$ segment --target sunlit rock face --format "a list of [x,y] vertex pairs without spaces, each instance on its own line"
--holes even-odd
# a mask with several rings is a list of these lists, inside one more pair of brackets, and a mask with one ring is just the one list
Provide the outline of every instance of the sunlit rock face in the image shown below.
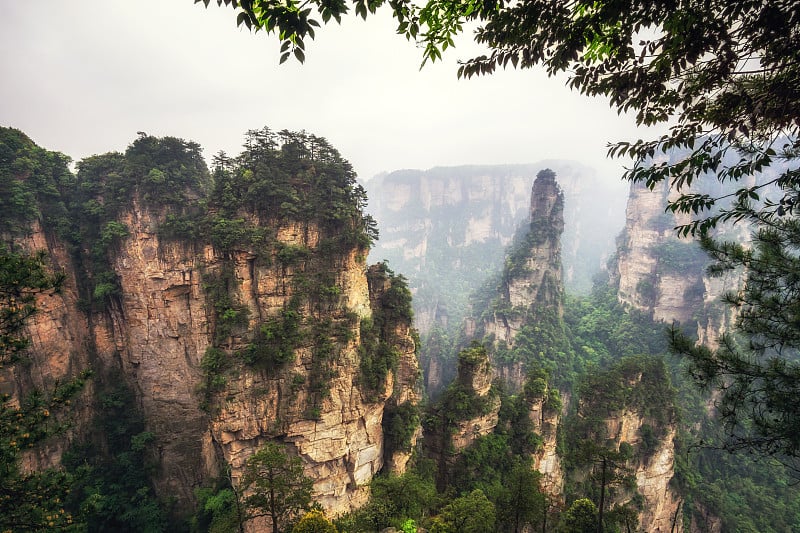
[[[337,355],[330,368],[329,392],[312,414],[308,409],[311,392],[307,389],[314,359],[310,345],[298,345],[293,362],[276,374],[243,369],[228,377],[212,408],[202,409],[198,390],[203,387],[202,357],[211,343],[214,325],[203,277],[222,267],[223,259],[208,245],[160,240],[154,229],[159,224],[152,212],[135,202],[121,217],[130,233],[114,253],[113,265],[119,277],[121,296],[107,312],[87,318],[78,308],[75,281],[71,276],[60,294],[39,297],[39,312],[29,324],[34,362],[17,379],[42,387],[91,364],[122,368],[146,420],[147,429],[156,436],[159,470],[155,480],[160,493],[191,502],[194,488],[219,474],[223,462],[231,464],[233,479],[238,479],[245,461],[265,440],[280,439],[305,461],[307,474],[314,478],[315,499],[331,513],[345,512],[365,502],[366,485],[385,463],[382,423],[385,403],[419,402],[417,350],[408,322],[393,325],[399,359],[396,373],[390,373],[379,396],[367,398],[359,386],[359,318],[370,317],[379,298],[369,292],[363,251],[345,249],[328,263],[341,295],[336,303],[321,312],[324,317],[347,325],[351,337],[337,344]],[[249,310],[250,330],[285,307],[292,296],[292,270],[254,265],[253,255],[243,250],[231,259],[237,286],[233,290],[238,302]],[[35,230],[25,247],[47,250],[52,263],[70,272],[73,268],[60,243]],[[283,243],[314,248],[318,235],[313,227],[285,226],[277,232]],[[33,467],[56,463],[63,446],[56,446],[47,457],[31,458]],[[390,458],[392,469],[402,471],[408,459],[399,452]],[[229,340],[233,349],[245,348],[247,340],[242,332]],[[85,345],[95,346],[93,360],[86,356]],[[87,424],[93,414],[87,409],[79,418]],[[309,308],[302,313],[319,313]]]

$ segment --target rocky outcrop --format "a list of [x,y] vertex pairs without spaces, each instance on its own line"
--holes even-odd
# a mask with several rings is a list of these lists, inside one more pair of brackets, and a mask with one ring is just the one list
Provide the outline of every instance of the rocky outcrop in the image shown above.
[[[523,327],[539,327],[543,321],[553,326],[560,324],[563,316],[563,292],[561,254],[561,237],[564,227],[564,196],[557,183],[554,172],[546,169],[539,172],[532,188],[529,214],[531,222],[518,235],[506,258],[499,289],[500,294],[483,305],[486,310],[478,320],[475,334],[488,340],[493,346],[493,364],[499,377],[514,390],[520,390],[523,386],[528,362],[524,358],[503,356],[509,352],[520,351],[516,337]],[[542,346],[528,346],[535,351],[543,350]]]
[[652,190],[642,184],[633,183],[631,188],[626,214],[626,226],[619,240],[616,276],[619,283],[618,299],[625,304],[648,314],[655,320],[686,323],[691,321],[693,312],[702,302],[704,289],[703,278],[704,255],[695,242],[677,239],[674,228],[679,222],[673,214],[664,212],[669,190],[665,187]]
[[577,452],[570,479],[573,484],[596,487],[601,478],[605,483],[605,497],[610,509],[616,506],[624,506],[638,513],[639,528],[644,531],[681,531],[683,522],[681,513],[682,499],[671,482],[674,476],[675,452],[674,440],[677,430],[675,392],[670,383],[668,368],[661,359],[638,356],[621,358],[608,368],[585,377],[581,389],[586,392],[579,398],[577,408],[567,422],[566,447]]
[[542,438],[542,444],[539,450],[533,455],[533,468],[542,474],[542,488],[547,495],[558,500],[563,500],[564,474],[561,457],[558,450],[558,427],[562,420],[564,412],[569,403],[569,396],[565,395],[562,409],[553,409],[547,405],[548,392],[546,388],[542,397],[531,403],[529,416],[533,424],[533,429]]
[[[44,292],[36,297],[37,312],[27,319],[25,332],[30,344],[24,355],[26,363],[9,366],[0,364],[0,392],[10,395],[12,405],[19,406],[23,398],[33,390],[52,391],[57,384],[67,382],[92,366],[93,359],[85,347],[91,345],[90,325],[86,316],[76,311],[80,304],[78,281],[74,274],[74,262],[67,246],[41,227],[40,221],[33,221],[27,235],[12,239],[21,250],[34,254],[39,251],[46,251],[45,261],[51,272],[66,274],[59,290]],[[57,465],[71,440],[79,438],[88,431],[93,416],[92,403],[93,383],[89,381],[77,397],[69,400],[69,425],[65,435],[58,439],[50,439],[23,455],[22,468],[30,472]]]
[[[631,465],[636,482],[636,488],[643,500],[642,510],[639,516],[639,526],[643,531],[660,532],[682,532],[682,499],[670,482],[674,475],[674,467],[675,451],[674,440],[676,433],[676,427],[669,427],[665,434],[659,438],[655,448],[644,453],[637,453]],[[642,447],[642,426],[648,422],[637,412],[624,411],[616,417],[607,420],[608,434],[618,444],[627,443],[639,451]]]
[[451,452],[456,454],[465,449],[478,438],[492,432],[498,423],[498,415],[500,407],[500,398],[491,393],[493,376],[492,364],[482,349],[473,348],[463,352],[459,359],[458,373],[455,382],[458,389],[465,392],[473,401],[481,407],[476,415],[466,419],[459,420],[450,433]]
[[[690,222],[690,215],[665,212],[666,203],[678,195],[665,182],[651,190],[643,184],[632,183],[626,213],[626,224],[618,243],[618,255],[612,273],[613,281],[618,284],[618,300],[625,305],[645,313],[654,320],[669,323],[677,322],[696,329],[699,339],[713,346],[716,340],[733,323],[732,311],[721,303],[722,295],[739,287],[741,283],[741,272],[733,272],[720,277],[709,277],[704,271],[710,260],[692,237],[678,238],[674,227]],[[747,240],[747,227],[723,227],[717,230],[722,238],[743,242]]]
[[[227,185],[227,205],[197,210],[202,191],[186,192],[176,183],[160,197],[144,191],[163,184],[166,174],[179,166],[157,151],[168,146],[176,157],[185,157],[186,143],[142,137],[129,148],[139,159],[118,154],[98,157],[100,163],[119,166],[112,175],[98,164],[100,183],[84,184],[84,190],[106,190],[81,203],[108,217],[95,244],[83,243],[72,252],[56,231],[36,225],[16,243],[31,251],[43,250],[54,269],[68,273],[63,291],[37,299],[38,313],[27,325],[32,342],[31,365],[15,367],[2,386],[20,394],[32,387],[43,387],[92,366],[98,387],[117,369],[131,389],[153,439],[154,483],[160,496],[174,500],[179,511],[190,509],[196,488],[210,482],[229,464],[235,484],[247,459],[267,440],[277,441],[303,460],[306,472],[314,480],[314,497],[331,515],[349,511],[365,502],[368,481],[387,464],[396,472],[405,468],[404,449],[386,456],[383,424],[386,407],[419,403],[417,348],[411,328],[410,296],[401,279],[383,269],[367,273],[365,238],[354,177],[333,149],[314,137],[314,153],[279,151],[274,135],[265,130],[266,147],[252,148],[245,162],[257,170],[241,170],[248,187],[258,187],[258,164],[294,165],[305,170],[301,177],[282,174],[284,190],[261,192],[246,201],[247,187]],[[67,437],[74,438],[91,427],[93,401],[84,401],[70,416],[75,428]],[[292,190],[279,208],[261,209],[257,203]],[[56,464],[67,438],[40,460],[41,465]],[[131,184],[113,191],[114,209],[109,188],[122,175]],[[177,220],[182,232],[166,234],[164,226]],[[140,176],[142,160],[161,166]],[[283,140],[297,150],[307,138]],[[193,208],[203,217],[181,222]],[[269,175],[261,186],[273,188],[277,178]],[[319,168],[323,181],[307,186]],[[163,196],[180,195],[173,204],[164,203]],[[312,196],[327,186],[331,190],[320,198]],[[306,220],[296,214],[313,206]],[[182,160],[181,179],[190,173]],[[63,191],[65,204],[75,192]],[[218,186],[232,174],[221,173]]]
[[563,291],[561,253],[561,236],[564,230],[564,195],[556,181],[555,173],[547,169],[538,173],[532,188],[530,210],[530,224],[527,235],[523,239],[524,244],[518,255],[513,254],[507,259],[511,262],[504,287],[509,305],[513,308],[530,308],[535,302],[537,309],[545,308],[555,310],[559,316],[563,316],[562,295]]
[[[441,167],[427,170],[403,170],[376,176],[365,184],[370,198],[369,210],[381,225],[381,238],[370,254],[377,260],[387,259],[392,267],[406,275],[414,295],[415,323],[424,337],[435,323],[450,331],[459,328],[468,306],[466,287],[477,288],[490,275],[502,269],[502,250],[510,244],[519,225],[526,222],[530,214],[530,178],[543,168],[552,168],[558,175],[568,206],[564,215],[567,224],[563,237],[565,282],[571,290],[588,291],[591,286],[591,278],[613,251],[613,240],[623,222],[620,215],[624,204],[624,189],[616,177],[603,180],[591,169],[571,161],[550,160],[527,165]],[[442,324],[442,317],[450,318],[450,325]]]
[[501,404],[500,398],[493,389],[492,385],[494,373],[486,349],[475,342],[468,348],[461,351],[459,355],[458,372],[455,380],[450,385],[433,408],[425,429],[424,442],[427,455],[435,460],[439,468],[439,482],[444,481],[461,453],[477,439],[493,432],[498,423]]

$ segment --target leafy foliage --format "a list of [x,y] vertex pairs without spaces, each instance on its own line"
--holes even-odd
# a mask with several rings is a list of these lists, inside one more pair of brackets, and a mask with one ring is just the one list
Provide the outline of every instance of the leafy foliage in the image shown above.
[[382,422],[385,454],[388,458],[396,451],[411,451],[411,441],[414,434],[420,426],[420,409],[418,405],[411,402],[406,402],[395,406],[391,403],[384,408],[384,416]]
[[482,491],[476,489],[470,493],[455,499],[443,508],[439,516],[434,519],[431,529],[431,533],[490,533],[494,531],[496,518],[494,505],[490,502]]
[[369,400],[376,400],[384,391],[388,372],[397,370],[400,354],[397,347],[397,326],[410,328],[413,317],[411,302],[411,295],[403,275],[397,275],[384,263],[379,263],[368,270],[367,275],[370,286],[380,288],[375,290],[378,295],[377,305],[371,318],[361,319],[361,343],[359,347],[360,367],[360,380]]
[[573,502],[569,509],[565,512],[560,530],[566,533],[594,533],[597,529],[597,519],[598,511],[596,505],[590,500],[586,498],[581,498]]
[[292,533],[338,533],[337,529],[325,516],[321,511],[311,510],[304,515],[292,529]]
[[302,462],[299,458],[289,456],[281,445],[269,441],[247,460],[239,490],[247,495],[244,500],[247,518],[269,517],[273,532],[280,533],[286,530],[291,520],[301,512],[310,508],[313,481],[304,474]]
[[438,503],[439,499],[432,477],[414,468],[402,475],[381,475],[374,477],[370,485],[371,495],[370,502],[345,520],[340,520],[339,530],[357,532],[380,531],[387,527],[395,527],[401,529],[408,519],[423,523],[424,519]]
[[[725,531],[778,530],[794,520],[797,489],[792,486],[792,478],[781,465],[740,452],[731,457],[719,450],[725,441],[718,424],[708,418],[708,398],[700,393],[689,378],[691,360],[677,359],[668,354],[669,342],[664,326],[635,311],[622,309],[616,300],[613,287],[598,280],[590,296],[581,298],[567,297],[565,316],[578,356],[588,371],[589,380],[577,388],[587,390],[599,402],[582,407],[586,413],[596,409],[598,419],[608,415],[603,403],[613,406],[627,405],[629,395],[634,409],[639,403],[655,417],[644,422],[639,431],[641,442],[635,451],[637,457],[646,457],[653,452],[664,427],[654,421],[674,417],[679,422],[675,458],[676,475],[673,482],[684,497],[685,528],[693,517],[700,523],[707,523],[711,515],[722,519]],[[624,379],[613,367],[619,356],[633,369],[641,362],[657,371],[650,376],[655,381],[638,392],[612,393]],[[614,520],[623,527],[628,511],[620,508],[605,510],[607,527]],[[578,451],[584,446],[577,440],[569,417],[565,422],[572,429],[565,431],[564,452],[574,443]],[[598,497],[595,492],[574,486],[570,490],[574,497]],[[596,435],[604,435],[604,426],[590,422],[591,414],[583,420],[587,428],[595,427]],[[668,381],[662,381],[662,359],[675,392],[665,388]],[[654,401],[647,401],[649,387],[653,387]],[[759,516],[759,525],[753,529],[753,516]],[[669,405],[671,397],[675,409],[661,409]],[[632,503],[638,499],[634,493]],[[596,530],[596,519],[592,531]]]
[[[56,469],[47,469],[40,472],[25,472],[19,467],[23,451],[30,451],[47,438],[64,430],[67,424],[56,415],[82,387],[90,372],[84,373],[64,383],[57,383],[50,393],[34,391],[17,404],[5,393],[0,396],[0,528],[12,530],[42,530],[56,528],[67,528],[76,523],[74,515],[65,509],[65,502],[74,478],[70,473]],[[41,254],[32,256],[19,251],[12,251],[5,245],[0,245],[0,366],[14,364],[30,343],[23,330],[26,321],[36,310],[35,295],[57,290],[63,278],[50,273]]]
[[87,531],[154,532],[164,531],[167,526],[167,515],[162,504],[156,497],[149,480],[154,466],[150,460],[154,438],[153,434],[145,430],[143,414],[134,405],[133,393],[125,386],[122,378],[118,375],[107,381],[116,384],[97,394],[94,439],[74,444],[65,455],[63,461],[68,471],[75,473],[77,480],[67,500],[69,506],[86,524]]
[[15,236],[26,234],[31,230],[32,220],[40,219],[45,227],[63,237],[69,235],[70,223],[63,192],[74,187],[74,178],[68,167],[69,158],[62,154],[45,150],[37,146],[18,129],[0,127],[0,214],[0,234]]
[[35,303],[36,295],[58,289],[64,278],[63,274],[50,274],[44,263],[44,254],[40,253],[32,256],[23,252],[10,249],[6,244],[0,243],[0,365],[6,365],[15,362],[20,354],[30,343],[23,330],[24,323],[36,310]]
[[[446,389],[434,408],[435,416],[428,423],[439,430],[449,431],[454,428],[459,422],[487,414],[492,404],[492,399],[496,398],[498,392],[491,390],[487,396],[479,396],[469,383],[462,382],[461,379],[456,379]],[[459,367],[458,376],[469,379],[473,372],[488,372],[489,361],[486,347],[474,340],[471,345],[459,353]]]
[[792,216],[772,221],[765,221],[755,234],[750,250],[734,243],[719,243],[707,238],[702,243],[716,261],[710,272],[720,274],[733,269],[744,268],[747,278],[743,290],[726,296],[727,303],[737,310],[736,334],[724,335],[717,350],[695,345],[691,339],[676,330],[672,331],[672,348],[678,353],[689,358],[692,377],[704,387],[718,389],[717,410],[730,435],[724,447],[731,450],[747,449],[794,459],[800,457],[800,413],[794,400],[800,390],[800,364],[798,357],[800,346],[800,257],[797,252],[800,241],[800,222]]
[[229,479],[226,477],[219,479],[216,486],[199,488],[194,491],[198,501],[198,510],[191,522],[191,530],[212,533],[229,533],[243,530],[242,517],[240,516],[241,504],[236,492],[231,485]]
[[[699,217],[682,228],[683,233],[710,230],[721,220],[739,218],[752,210],[749,204],[771,182],[785,189],[781,204],[772,203],[772,212],[791,210],[797,201],[798,168],[794,163],[768,182],[741,186],[734,195],[735,205],[714,214],[720,198],[687,190],[698,178],[737,182],[744,176],[755,175],[775,162],[795,160],[798,148],[798,98],[794,81],[798,75],[797,14],[794,2],[712,1],[697,5],[660,1],[569,3],[546,0],[507,4],[469,0],[430,0],[420,7],[409,0],[353,0],[354,11],[363,18],[387,3],[397,22],[397,32],[423,45],[423,61],[441,59],[441,52],[454,45],[453,37],[461,33],[466,22],[479,23],[474,39],[491,51],[461,64],[459,76],[487,75],[501,67],[530,68],[541,65],[550,74],[570,72],[570,86],[589,96],[604,95],[619,112],[633,110],[638,124],[646,125],[673,122],[670,133],[652,141],[622,142],[613,146],[608,153],[635,159],[625,177],[652,187],[666,179],[680,195],[670,203],[669,209]],[[274,0],[216,0],[238,10],[238,24],[278,33],[282,43],[281,62],[292,53],[302,62],[305,57],[305,38],[314,38],[319,21],[338,20],[351,9],[347,2],[278,2]],[[674,162],[655,161],[653,156],[676,148],[688,150],[689,155]],[[730,166],[724,162],[729,151],[739,154],[739,160]]]

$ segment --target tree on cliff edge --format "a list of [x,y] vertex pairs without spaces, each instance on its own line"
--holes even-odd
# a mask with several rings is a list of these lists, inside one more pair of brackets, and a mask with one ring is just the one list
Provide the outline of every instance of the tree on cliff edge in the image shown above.
[[284,531],[287,523],[301,512],[310,509],[313,481],[304,474],[302,462],[299,458],[288,456],[283,447],[275,442],[268,442],[247,460],[239,491],[245,494],[245,506],[247,510],[247,518],[266,517],[270,519],[273,533],[280,533]]
[[737,310],[736,330],[739,334],[723,334],[717,349],[695,345],[692,339],[676,330],[672,332],[672,348],[692,361],[692,375],[701,385],[718,392],[716,399],[717,410],[729,436],[722,446],[729,450],[755,450],[761,453],[779,457],[800,473],[800,363],[800,220],[792,216],[762,221],[749,249],[737,243],[719,243],[706,238],[702,243],[717,261],[711,268],[711,274],[742,268],[748,274],[743,290],[726,294],[726,302]]

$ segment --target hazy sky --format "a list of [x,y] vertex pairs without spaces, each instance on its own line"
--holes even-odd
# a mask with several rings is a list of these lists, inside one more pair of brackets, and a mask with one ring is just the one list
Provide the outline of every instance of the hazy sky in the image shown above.
[[39,144],[79,159],[92,154],[125,149],[140,130],[157,136],[170,135],[200,142],[207,158],[220,150],[237,155],[246,130],[268,126],[274,129],[304,130],[326,137],[365,179],[379,172],[404,168],[427,168],[440,165],[522,163],[548,158],[570,158],[591,165],[608,177],[619,175],[622,162],[605,160],[607,142],[642,137],[631,117],[619,116],[603,100],[587,98],[565,88],[565,78],[548,79],[541,71],[502,71],[482,79],[456,80],[457,60],[469,57],[476,49],[469,35],[439,63],[420,69],[421,51],[396,33],[388,13],[365,22],[352,16],[341,25],[323,27],[308,47],[306,64],[291,61],[279,66],[277,37],[236,28],[234,10],[213,5],[207,9],[191,0],[0,0],[0,124],[22,129]]

